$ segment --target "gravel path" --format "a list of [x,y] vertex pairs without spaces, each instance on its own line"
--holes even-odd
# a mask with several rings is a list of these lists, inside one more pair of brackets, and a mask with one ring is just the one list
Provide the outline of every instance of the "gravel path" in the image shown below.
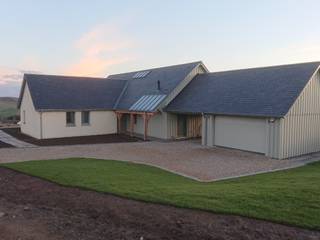
[[71,157],[84,157],[130,161],[158,166],[167,170],[204,181],[210,181],[246,175],[250,175],[261,172],[271,171],[300,166],[308,162],[320,159],[320,155],[316,154],[305,157],[286,160],[277,160],[268,158],[263,155],[236,150],[227,149],[218,147],[212,148],[206,148],[200,145],[199,141],[188,141],[160,142],[152,141],[150,142],[121,143],[86,145],[64,146],[45,147],[0,149],[0,163],[32,160],[59,159]]
[[8,134],[1,130],[0,131],[0,141],[1,141],[8,144],[13,146],[16,147],[20,148],[35,147],[35,145],[19,140],[12,136]]

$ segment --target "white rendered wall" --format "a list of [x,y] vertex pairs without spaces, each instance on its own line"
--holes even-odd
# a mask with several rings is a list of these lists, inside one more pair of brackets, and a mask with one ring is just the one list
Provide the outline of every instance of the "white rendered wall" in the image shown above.
[[42,129],[43,138],[57,138],[79,136],[85,136],[94,135],[111,134],[117,132],[117,121],[115,113],[112,111],[90,111],[90,125],[82,125],[81,120],[81,112],[75,112],[75,126],[67,126],[66,121],[66,112],[42,112],[42,121],[43,131]]
[[[26,84],[25,87],[24,91],[20,108],[21,124],[20,126],[21,128],[22,133],[31,136],[35,138],[41,138],[40,121],[40,113],[35,110],[34,106],[29,89],[28,84]],[[25,115],[25,120],[24,118]]]

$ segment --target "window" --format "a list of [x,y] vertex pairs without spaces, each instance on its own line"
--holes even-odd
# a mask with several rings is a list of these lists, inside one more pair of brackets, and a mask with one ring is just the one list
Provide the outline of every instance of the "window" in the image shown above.
[[69,126],[75,126],[75,112],[66,112],[66,125]]
[[134,124],[137,124],[137,115],[134,115]]
[[27,111],[23,110],[23,124],[26,124],[26,112]]
[[90,112],[88,111],[83,111],[82,114],[82,125],[89,125],[90,123]]

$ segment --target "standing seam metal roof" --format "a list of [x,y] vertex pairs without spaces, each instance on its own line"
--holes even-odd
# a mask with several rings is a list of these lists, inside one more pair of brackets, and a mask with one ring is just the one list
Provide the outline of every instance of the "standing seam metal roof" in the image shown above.
[[155,111],[161,102],[166,96],[167,95],[144,95],[136,102],[131,106],[129,110],[132,111],[140,111],[151,112]]

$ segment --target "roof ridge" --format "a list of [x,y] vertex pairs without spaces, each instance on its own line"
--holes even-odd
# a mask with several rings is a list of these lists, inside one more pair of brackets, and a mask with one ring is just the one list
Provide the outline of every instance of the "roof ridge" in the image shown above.
[[204,62],[200,61],[193,61],[195,62],[190,62],[179,64],[170,65],[166,66],[158,67],[149,68],[137,70],[126,72],[117,73],[108,75],[107,78],[111,76],[121,75],[124,74],[128,74],[144,71],[151,71],[161,69],[167,68],[180,66],[192,64],[199,64]]
[[29,73],[25,73],[24,75],[25,77],[32,76],[37,76],[42,77],[40,76],[47,77],[55,77],[59,78],[57,77],[69,78],[86,79],[92,79],[109,80],[115,80],[113,79],[109,79],[101,77],[79,76],[64,75],[50,74],[37,74]]
[[238,69],[224,70],[212,72],[205,73],[209,75],[211,74],[220,73],[236,72],[238,71],[251,70],[258,70],[274,68],[281,67],[295,66],[299,65],[312,64],[316,64],[320,65],[320,61],[313,61],[309,62],[304,62],[288,64],[272,65],[268,66],[254,67],[244,68]]

